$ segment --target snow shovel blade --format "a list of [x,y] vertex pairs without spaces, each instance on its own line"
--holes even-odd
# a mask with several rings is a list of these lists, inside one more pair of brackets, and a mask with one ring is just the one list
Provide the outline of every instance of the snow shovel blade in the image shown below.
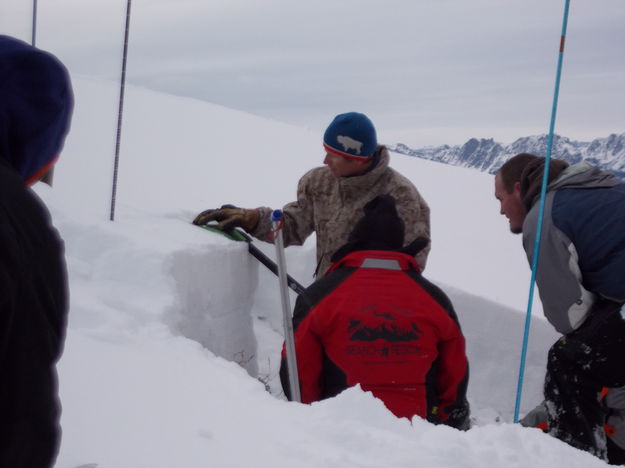
[[[217,224],[209,224],[200,226],[204,229],[221,235],[229,239],[236,241],[243,241],[248,243],[248,252],[278,277],[278,267],[276,263],[256,247],[252,242],[252,238],[246,233],[238,229],[233,229],[227,232],[220,229]],[[305,289],[301,284],[289,275],[287,275],[287,284],[295,293],[299,295],[303,293]]]
[[244,235],[241,231],[234,229],[228,232],[223,230],[219,228],[217,224],[209,224],[200,226],[204,229],[215,233],[220,234],[227,238],[231,240],[238,241],[248,241],[249,238]]

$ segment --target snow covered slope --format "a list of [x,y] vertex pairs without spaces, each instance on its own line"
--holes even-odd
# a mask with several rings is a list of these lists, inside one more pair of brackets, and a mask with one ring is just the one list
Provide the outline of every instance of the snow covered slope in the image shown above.
[[[309,406],[281,400],[275,378],[281,341],[278,290],[274,277],[247,255],[246,245],[232,242],[188,224],[198,210],[226,203],[279,206],[293,198],[298,177],[323,159],[319,134],[195,101],[128,88],[116,222],[107,222],[115,122],[114,85],[75,77],[77,105],[72,133],[55,174],[55,188],[37,185],[36,190],[47,203],[66,244],[72,298],[66,350],[59,366],[64,436],[57,467],[127,468],[133,467],[381,467],[427,466],[448,467],[550,467],[561,464],[587,468],[605,464],[537,431],[511,424],[523,316],[518,311],[526,285],[515,284],[529,276],[518,238],[509,234],[492,195],[492,176],[395,155],[391,164],[413,179],[431,205],[434,243],[426,275],[450,293],[466,335],[471,368],[470,398],[477,427],[464,433],[420,421],[398,420],[370,395],[355,387],[332,399]],[[539,402],[546,350],[556,336],[543,320],[535,318],[525,386],[524,411]],[[290,273],[307,284],[314,266],[313,242],[287,250]],[[274,246],[258,244],[271,255]]]

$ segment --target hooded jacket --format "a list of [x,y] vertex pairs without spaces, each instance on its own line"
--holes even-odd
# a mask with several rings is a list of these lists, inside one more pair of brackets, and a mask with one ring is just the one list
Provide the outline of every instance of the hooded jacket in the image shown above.
[[[327,276],[312,284],[297,300],[294,313],[295,343],[302,402],[309,403],[334,396],[348,387],[359,384],[364,391],[371,391],[398,417],[419,416],[433,423],[442,423],[460,429],[469,428],[469,407],[466,397],[468,378],[468,363],[465,353],[465,343],[456,314],[447,296],[438,288],[423,278],[414,258],[404,253],[377,250],[351,252],[333,265]],[[281,379],[288,395],[288,372],[283,359]]]
[[60,440],[60,409],[55,365],[61,354],[65,335],[68,306],[67,276],[62,241],[53,227],[46,207],[27,185],[43,174],[56,160],[68,129],[72,106],[71,86],[66,70],[53,56],[7,36],[0,36],[0,431],[0,466],[16,468],[45,468],[53,466]]
[[[283,231],[284,245],[301,245],[312,232],[316,233],[318,267],[316,272],[318,280],[323,276],[331,265],[331,258],[337,250],[347,242],[351,230],[362,215],[362,210],[365,204],[382,194],[389,194],[396,200],[397,210],[405,225],[404,238],[407,244],[418,237],[430,238],[430,213],[428,205],[411,182],[389,166],[390,157],[385,147],[378,147],[379,161],[373,169],[363,175],[350,177],[335,177],[327,167],[319,167],[311,170],[300,179],[297,192],[297,201],[285,205],[283,209],[285,224]],[[271,235],[270,208],[262,207],[260,211],[260,220],[251,235],[267,242],[273,242]],[[416,258],[421,269],[425,268],[429,246],[419,253]]]
[[[465,352],[465,343],[456,314],[447,296],[438,288],[423,278],[413,255],[427,244],[427,239],[419,238],[404,249],[403,222],[399,217],[393,197],[381,194],[363,207],[364,214],[350,233],[348,242],[338,250],[328,274],[305,290],[298,298],[294,314],[295,343],[302,402],[309,403],[336,395],[346,388],[357,384],[383,401],[390,411],[399,417],[411,418],[416,415],[435,423],[442,423],[461,429],[469,427],[469,407],[466,397],[468,378],[468,364]],[[286,395],[290,395],[287,365],[283,358],[281,378]]]
[[[625,302],[625,185],[609,173],[601,171],[588,163],[584,162],[565,168],[559,176],[548,185],[545,203],[543,227],[536,279],[546,318],[562,335],[578,328],[584,321],[599,298],[621,304]],[[535,196],[523,225],[523,243],[530,265],[533,257],[539,210],[538,196]]]

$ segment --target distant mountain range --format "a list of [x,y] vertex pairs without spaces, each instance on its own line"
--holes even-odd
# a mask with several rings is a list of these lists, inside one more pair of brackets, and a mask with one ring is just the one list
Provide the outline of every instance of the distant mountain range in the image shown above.
[[[539,135],[520,138],[510,144],[506,145],[497,142],[492,139],[480,139],[472,138],[462,145],[452,146],[447,145],[414,149],[400,143],[387,146],[391,151],[430,160],[458,166],[473,168],[491,173],[496,172],[504,162],[516,154],[525,152],[542,156],[546,156],[548,135]],[[552,157],[565,160],[572,164],[585,160],[604,169],[612,172],[621,179],[625,180],[625,133],[620,134],[612,134],[604,138],[597,138],[590,142],[574,141],[558,135],[554,135]]]

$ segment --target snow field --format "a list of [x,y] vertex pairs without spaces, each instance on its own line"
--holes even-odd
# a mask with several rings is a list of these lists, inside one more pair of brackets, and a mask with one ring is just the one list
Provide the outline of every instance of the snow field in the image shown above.
[[[71,468],[92,464],[99,468],[240,467],[244,466],[275,467],[413,467],[551,467],[562,464],[574,468],[604,466],[601,462],[537,431],[511,424],[523,315],[491,299],[517,296],[516,279],[528,274],[524,262],[505,262],[521,248],[492,207],[482,208],[492,190],[483,174],[394,157],[391,164],[414,180],[432,207],[434,245],[426,274],[451,296],[466,336],[471,369],[469,394],[476,426],[468,432],[393,417],[379,400],[355,387],[335,398],[307,406],[282,401],[276,375],[281,344],[281,312],[276,278],[248,255],[245,244],[235,243],[189,224],[199,210],[229,202],[247,206],[278,206],[293,199],[297,178],[322,160],[318,134],[201,103],[129,87],[116,223],[106,221],[109,189],[103,182],[111,158],[103,159],[112,134],[95,109],[104,108],[112,92],[108,83],[76,78],[76,124],[55,175],[55,188],[34,187],[47,204],[65,242],[71,293],[69,327],[64,355],[59,364],[63,440],[57,468]],[[555,335],[543,320],[535,319],[526,377],[523,411],[539,403],[546,351]],[[314,268],[314,238],[301,247],[286,249],[290,273],[306,285]],[[257,244],[270,255],[274,246]],[[477,249],[479,261],[466,261]],[[472,216],[465,224],[460,216],[470,212]],[[487,228],[503,223],[498,232]]]

